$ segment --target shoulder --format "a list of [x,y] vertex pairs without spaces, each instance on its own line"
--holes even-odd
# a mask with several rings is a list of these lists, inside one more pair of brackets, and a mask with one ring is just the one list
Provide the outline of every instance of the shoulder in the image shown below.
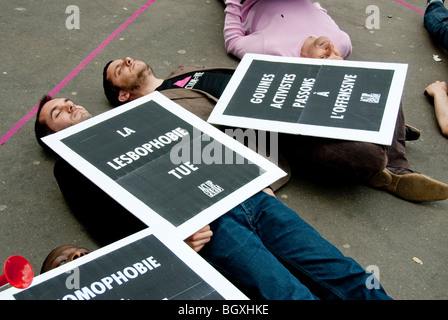
[[206,93],[202,91],[192,89],[176,88],[174,89],[169,89],[160,91],[160,93],[164,95],[168,98],[199,117],[206,122],[210,115],[217,101],[217,99]]
[[209,72],[214,72],[219,73],[232,74],[235,70],[234,68],[220,67],[212,67],[212,68],[204,66],[194,65],[186,65],[184,66],[180,66],[175,70],[170,73],[166,78],[167,79],[168,79],[188,73],[193,72],[201,71],[202,72],[206,71]]

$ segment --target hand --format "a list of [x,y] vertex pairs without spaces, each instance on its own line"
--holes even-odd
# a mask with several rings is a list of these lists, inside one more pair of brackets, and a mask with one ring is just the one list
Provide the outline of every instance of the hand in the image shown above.
[[268,187],[262,190],[262,191],[269,195],[276,197],[274,192],[273,191],[270,187]]
[[442,81],[437,81],[431,84],[426,87],[424,93],[429,96],[434,98],[436,95],[441,94],[448,95],[446,82]]
[[205,244],[209,242],[213,234],[211,230],[209,225],[208,225],[203,228],[195,233],[185,240],[185,241],[195,252],[199,252],[204,246]]

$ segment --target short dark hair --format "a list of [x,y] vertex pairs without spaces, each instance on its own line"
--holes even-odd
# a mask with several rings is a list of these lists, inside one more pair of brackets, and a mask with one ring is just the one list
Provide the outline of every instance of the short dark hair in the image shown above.
[[118,97],[120,88],[114,86],[112,82],[111,81],[107,79],[107,70],[109,66],[113,61],[114,60],[110,60],[105,66],[103,70],[103,87],[106,97],[111,104],[111,105],[116,106],[118,106],[123,103],[119,101]]
[[49,95],[45,95],[40,101],[38,105],[38,109],[36,114],[36,118],[34,127],[35,133],[36,138],[39,144],[44,150],[50,154],[54,154],[53,150],[52,150],[40,139],[46,136],[55,132],[55,131],[50,128],[47,124],[46,121],[39,121],[40,114],[43,107],[46,103],[54,99],[53,97]]

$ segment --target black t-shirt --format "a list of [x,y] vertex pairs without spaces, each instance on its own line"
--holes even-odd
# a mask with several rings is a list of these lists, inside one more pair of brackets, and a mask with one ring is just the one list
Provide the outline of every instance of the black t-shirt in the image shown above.
[[196,89],[201,90],[217,98],[221,96],[231,77],[231,75],[204,71],[205,72],[193,72],[189,73],[166,80],[155,90],[160,91],[167,89],[178,88],[192,89]]
[[146,228],[147,226],[100,188],[67,162],[61,158],[56,161],[54,169],[54,174],[62,194],[73,213],[86,228],[92,237],[96,241],[102,246],[112,243]]

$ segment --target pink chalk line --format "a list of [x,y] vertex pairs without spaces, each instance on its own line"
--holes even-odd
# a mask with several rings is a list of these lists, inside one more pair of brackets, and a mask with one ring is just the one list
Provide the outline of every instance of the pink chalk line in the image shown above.
[[407,7],[421,14],[425,14],[423,13],[425,12],[412,6],[400,0],[393,0],[395,1],[401,4],[402,4]]
[[[99,53],[120,33],[127,27],[141,14],[153,3],[157,0],[150,0],[139,9],[109,36],[91,53],[87,57],[68,75],[55,87],[47,94],[53,96],[57,93],[69,83],[90,61]],[[7,141],[36,114],[39,104],[35,104],[37,105],[33,108],[19,121],[8,131],[0,138],[0,146],[4,144]]]

